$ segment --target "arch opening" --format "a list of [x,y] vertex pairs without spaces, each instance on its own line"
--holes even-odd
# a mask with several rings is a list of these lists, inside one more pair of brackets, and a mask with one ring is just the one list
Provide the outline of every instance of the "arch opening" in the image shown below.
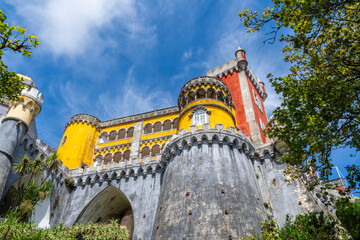
[[133,236],[134,226],[134,217],[132,208],[130,203],[128,199],[123,192],[114,186],[110,185],[101,192],[93,199],[90,201],[80,214],[75,222],[76,223],[85,223],[89,222],[96,223],[109,223],[113,219],[117,219],[120,223],[121,226],[127,227],[129,234],[131,240]]

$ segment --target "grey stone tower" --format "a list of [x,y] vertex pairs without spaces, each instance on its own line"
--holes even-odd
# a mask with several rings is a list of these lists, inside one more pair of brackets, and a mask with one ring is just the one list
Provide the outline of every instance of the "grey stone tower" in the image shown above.
[[0,199],[1,199],[11,166],[14,161],[13,156],[14,156],[14,152],[29,128],[30,123],[40,111],[43,100],[43,96],[38,90],[32,82],[22,91],[18,101],[10,101],[9,111],[6,116],[2,121],[0,128]]
[[174,140],[166,149],[163,156],[163,162],[167,165],[160,194],[158,211],[153,232],[153,239],[229,239],[244,236],[262,221],[266,216],[266,211],[262,203],[256,199],[260,191],[251,162],[254,155],[254,148],[245,137],[235,132],[213,129],[199,130],[194,134],[188,133]]

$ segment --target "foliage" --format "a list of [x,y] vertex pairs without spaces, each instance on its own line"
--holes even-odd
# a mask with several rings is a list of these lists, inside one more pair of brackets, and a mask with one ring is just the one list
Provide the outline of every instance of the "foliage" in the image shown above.
[[242,237],[239,239],[244,240],[258,240],[263,239],[276,240],[280,239],[279,236],[279,227],[278,227],[273,215],[268,215],[268,219],[264,219],[266,220],[260,224],[261,228],[261,233],[256,234],[256,232],[254,235],[248,234],[248,236],[246,237]]
[[[273,44],[278,38],[280,42],[285,42],[285,46],[282,50],[285,54],[284,61],[291,64],[290,73],[283,77],[275,77],[269,73],[268,78],[277,93],[282,95],[282,103],[273,113],[278,124],[271,126],[264,132],[272,138],[282,139],[289,148],[289,154],[283,157],[283,161],[289,164],[297,166],[294,176],[312,171],[320,171],[321,177],[325,179],[329,176],[332,166],[330,155],[335,148],[350,147],[360,150],[360,77],[360,64],[359,60],[360,50],[360,2],[353,0],[321,0],[317,1],[305,0],[301,1],[291,0],[272,0],[274,5],[265,9],[261,15],[257,11],[251,12],[247,9],[239,13],[240,18],[249,32],[258,31],[268,24],[272,25],[271,36],[264,41]],[[359,189],[359,181],[355,181],[350,187]]]
[[24,223],[20,222],[13,218],[7,218],[0,226],[0,235],[5,237],[2,239],[55,239],[53,240],[62,239],[66,240],[75,239],[106,239],[110,240],[113,239],[122,240],[129,239],[127,230],[125,227],[121,227],[119,223],[114,220],[108,224],[96,224],[92,223],[75,225],[71,227],[68,227],[63,224],[59,224],[59,225],[51,229],[37,229],[35,224],[28,222]]
[[5,22],[7,17],[5,13],[0,10],[0,99],[6,97],[11,100],[17,98],[23,88],[22,79],[13,71],[9,71],[7,65],[3,62],[2,58],[5,50],[11,51],[15,53],[20,53],[24,56],[30,57],[32,53],[30,50],[39,46],[39,42],[36,36],[29,34],[26,35],[26,29],[22,28],[18,26],[9,26],[9,24]]
[[66,179],[65,177],[65,185],[70,189],[74,189],[75,187],[75,181],[71,178],[67,177]]
[[297,216],[294,222],[291,222],[291,218],[287,216],[287,220],[284,227],[281,229],[280,234],[281,239],[285,239],[302,240],[308,239],[325,240],[338,239],[337,235],[336,222],[331,216],[327,216],[322,212],[314,212],[306,214]]
[[356,199],[354,203],[348,200],[350,199],[340,199],[336,201],[336,214],[342,225],[348,232],[352,237],[354,239],[360,239],[360,199]]
[[286,240],[290,239],[295,240],[306,240],[310,239],[319,240],[325,240],[338,239],[337,235],[338,231],[336,225],[336,221],[331,217],[326,215],[322,212],[315,212],[302,215],[298,215],[293,223],[288,215],[286,221],[286,222],[283,228],[279,229],[272,215],[269,220],[265,220],[261,225],[261,232],[253,235],[249,234],[245,237],[240,238],[243,240],[258,240],[262,239],[271,240]]
[[23,221],[27,221],[31,216],[33,212],[34,206],[40,201],[44,200],[50,193],[52,187],[52,183],[49,179],[49,177],[55,170],[55,168],[59,163],[56,153],[52,153],[46,160],[42,160],[39,156],[34,161],[30,161],[29,157],[25,155],[19,162],[15,164],[13,168],[15,172],[18,172],[20,176],[17,184],[16,189],[13,189],[13,197],[14,195],[13,203],[10,208],[10,212],[18,215],[19,220]]

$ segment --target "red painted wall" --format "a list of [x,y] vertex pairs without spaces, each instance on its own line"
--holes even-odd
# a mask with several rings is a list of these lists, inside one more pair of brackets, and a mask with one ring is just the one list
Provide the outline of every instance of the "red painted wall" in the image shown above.
[[[226,76],[222,76],[221,80],[226,84],[232,96],[233,102],[236,108],[236,119],[237,127],[244,132],[246,135],[251,137],[250,132],[249,125],[246,119],[243,100],[239,80],[238,73],[235,69],[232,74],[230,73]],[[255,119],[258,124],[260,131],[261,129],[260,119],[267,126],[268,121],[263,101],[249,77],[247,75],[247,79],[251,96]],[[254,90],[260,100],[263,111],[261,112],[255,102],[255,98],[253,92]],[[266,141],[266,137],[261,133],[261,138],[264,144]]]
[[237,71],[233,71],[232,75],[230,72],[227,76],[224,75],[221,79],[227,86],[230,92],[232,97],[233,103],[235,105],[236,111],[236,119],[237,127],[244,132],[248,136],[250,136],[250,132],[249,125],[246,121],[246,117],[245,114],[243,101],[241,91],[239,80],[238,73]]
[[[261,129],[260,118],[263,123],[265,124],[263,125],[267,125],[268,122],[265,109],[262,98],[261,99],[260,95],[253,84],[248,76],[247,77],[248,83],[252,101],[255,117],[255,119],[258,124],[260,131],[262,128]],[[261,112],[259,108],[256,104],[255,99],[253,92],[255,92],[260,100],[262,108],[263,111]],[[261,134],[261,137],[264,144],[266,141],[266,136],[263,134]]]

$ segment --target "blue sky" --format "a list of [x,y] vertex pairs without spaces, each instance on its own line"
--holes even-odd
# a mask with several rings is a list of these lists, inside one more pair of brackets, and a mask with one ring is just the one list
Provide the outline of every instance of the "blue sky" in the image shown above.
[[[36,118],[39,138],[53,147],[57,148],[63,133],[65,124],[76,113],[89,113],[102,120],[106,120],[176,105],[179,92],[183,84],[192,78],[203,75],[210,69],[234,58],[234,53],[238,46],[246,50],[248,62],[258,77],[264,82],[269,96],[265,102],[268,118],[280,101],[265,77],[269,73],[279,76],[288,73],[288,66],[282,62],[281,45],[277,43],[272,45],[263,43],[266,31],[248,34],[241,24],[237,15],[239,11],[248,8],[261,11],[264,7],[270,5],[270,1],[236,0],[217,1],[161,0],[157,1],[109,0],[6,0],[1,3],[0,8],[7,13],[9,24],[23,26],[30,33],[38,36],[41,46],[34,50],[31,59],[12,54],[6,54],[4,60],[10,68],[33,79],[44,96],[42,111]],[[336,163],[342,166],[345,160],[349,163],[355,163],[355,158],[349,158],[350,150],[345,150],[336,154]]]

